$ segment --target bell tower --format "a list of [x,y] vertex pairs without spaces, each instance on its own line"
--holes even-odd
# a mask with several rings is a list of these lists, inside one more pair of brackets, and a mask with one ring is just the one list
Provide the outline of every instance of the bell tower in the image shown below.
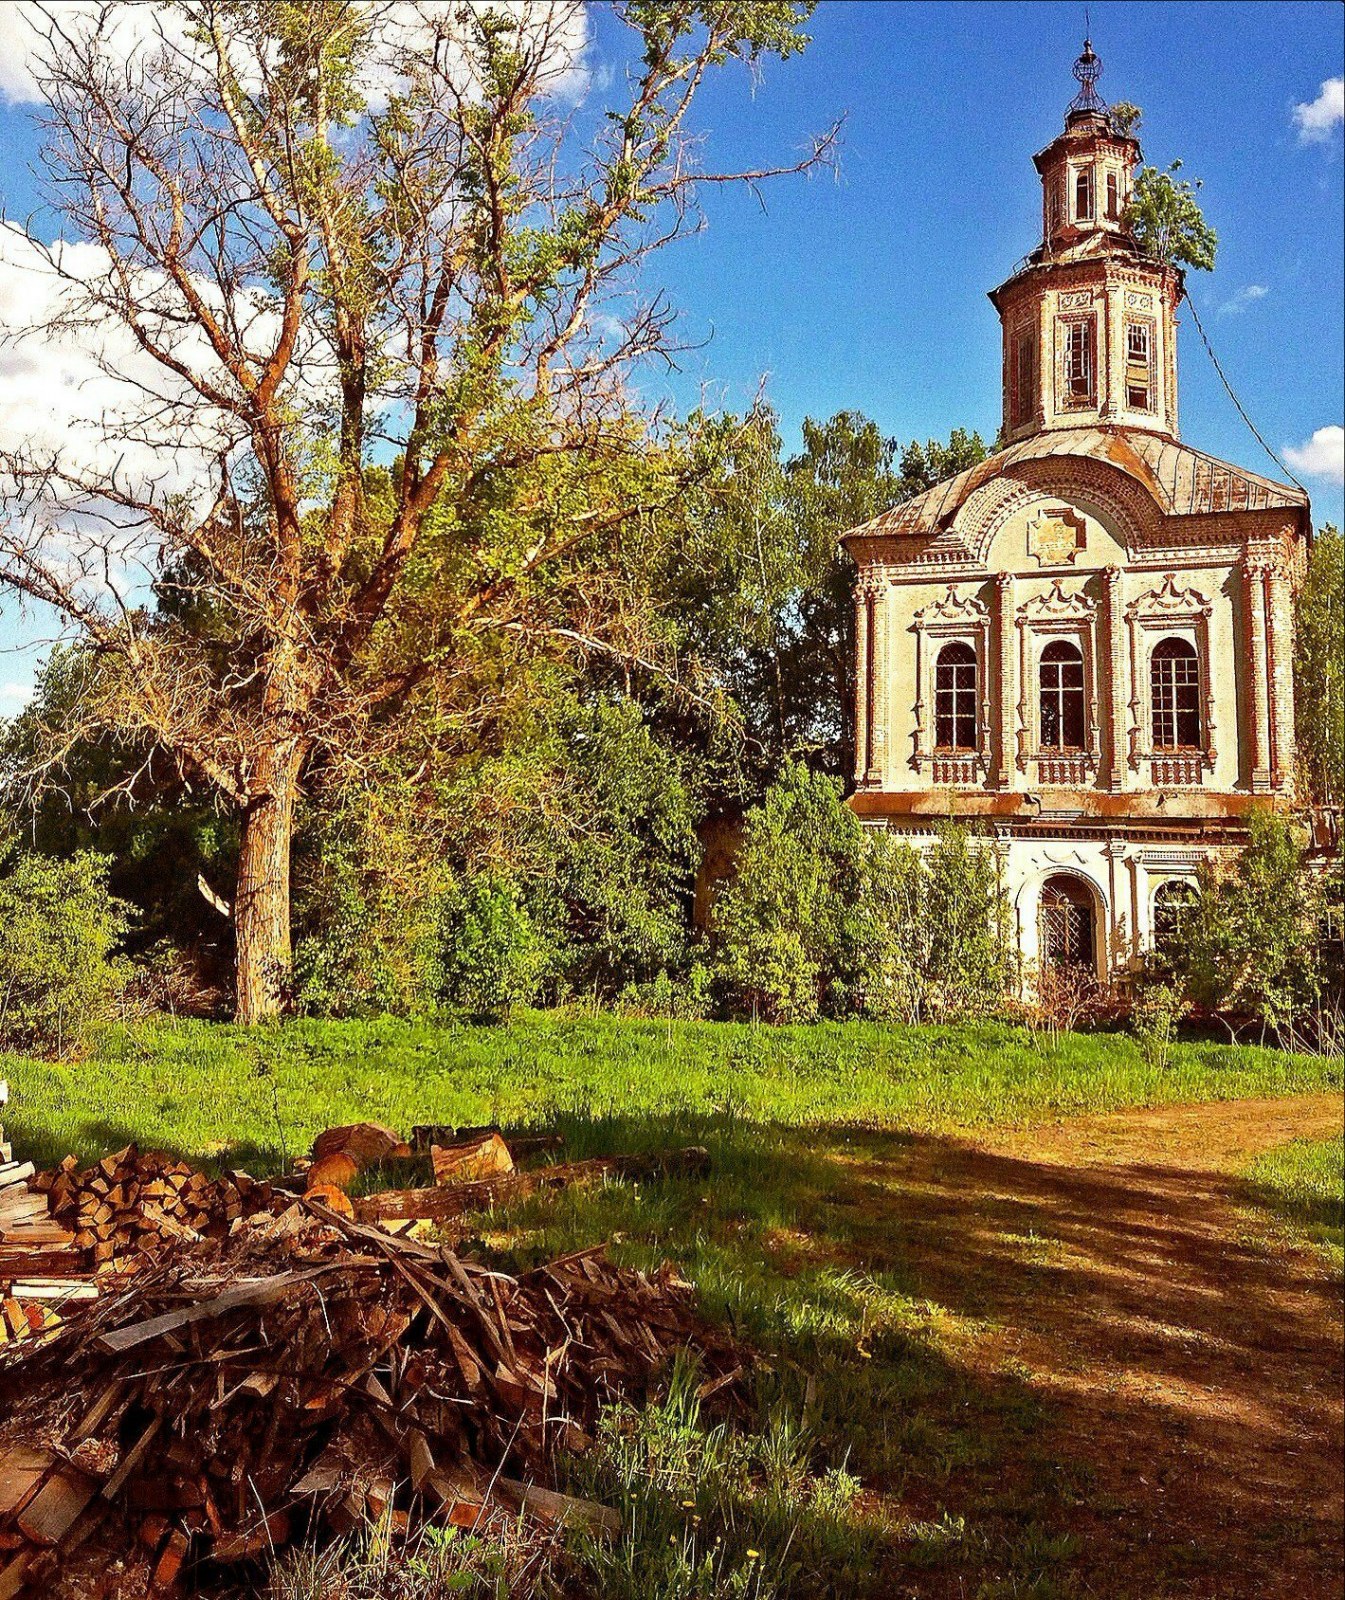
[[990,297],[1001,318],[1003,341],[1003,440],[1007,445],[1049,429],[1116,426],[1177,437],[1176,312],[1184,286],[1181,271],[1143,255],[1126,221],[1135,169],[1142,157],[1138,141],[1117,122],[1095,88],[1103,64],[1087,39],[1073,70],[1081,88],[1066,110],[1064,130],[1033,158],[1042,183],[1042,241]]

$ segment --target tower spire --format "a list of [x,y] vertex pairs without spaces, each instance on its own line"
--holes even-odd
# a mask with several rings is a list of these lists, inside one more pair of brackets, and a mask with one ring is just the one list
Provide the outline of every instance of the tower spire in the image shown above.
[[1102,59],[1092,50],[1091,39],[1085,37],[1082,52],[1073,65],[1073,75],[1082,87],[1067,108],[1067,116],[1076,112],[1106,113],[1107,104],[1096,91],[1096,84],[1103,71]]

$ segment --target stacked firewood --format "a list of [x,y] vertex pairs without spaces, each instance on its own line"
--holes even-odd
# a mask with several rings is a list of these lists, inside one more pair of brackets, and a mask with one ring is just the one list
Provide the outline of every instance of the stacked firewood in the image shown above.
[[[34,1182],[33,1162],[14,1160],[12,1149],[0,1127],[0,1347],[42,1333],[59,1325],[63,1305],[96,1297],[96,1290],[89,1280],[72,1234],[51,1217],[46,1200],[29,1186]],[[8,1101],[8,1086],[0,1081],[0,1107]]]
[[140,1152],[133,1144],[80,1171],[74,1156],[67,1156],[55,1170],[35,1176],[32,1186],[41,1206],[73,1236],[74,1246],[96,1266],[138,1257],[158,1257],[172,1244],[226,1235],[233,1221],[272,1208],[272,1186],[237,1170],[212,1179],[185,1162],[158,1152]]
[[348,1219],[308,1196],[273,1215],[237,1220],[228,1241],[180,1242],[167,1258],[110,1283],[84,1314],[0,1365],[0,1512],[0,1599],[25,1595],[155,1596],[257,1581],[258,1563],[289,1541],[350,1528],[373,1514],[408,1536],[429,1520],[483,1530],[497,1505],[513,1516],[617,1532],[618,1512],[555,1492],[557,1455],[586,1448],[602,1405],[621,1397],[638,1402],[678,1347],[699,1353],[705,1397],[729,1402],[749,1359],[735,1341],[698,1317],[693,1289],[668,1266],[651,1275],[611,1264],[599,1246],[516,1276],[435,1246]]

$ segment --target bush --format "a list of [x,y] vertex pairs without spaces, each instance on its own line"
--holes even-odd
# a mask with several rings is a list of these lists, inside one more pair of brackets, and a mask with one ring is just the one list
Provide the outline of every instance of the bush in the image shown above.
[[820,1015],[858,1015],[909,1022],[985,1015],[1002,1003],[1012,975],[1004,901],[993,856],[957,827],[944,828],[932,846],[920,852],[887,833],[867,833],[842,801],[839,783],[794,764],[748,817],[734,878],[721,897],[714,920],[716,968],[724,992],[733,1008],[779,1022],[811,1021]]
[[62,861],[38,855],[22,855],[0,882],[0,1045],[65,1055],[85,1044],[90,1026],[110,1017],[128,978],[129,965],[114,953],[128,925],[126,904],[110,895],[107,886],[108,861],[87,851]]
[[440,925],[441,942],[439,999],[479,1021],[507,1017],[512,1007],[536,1002],[554,959],[552,950],[534,925],[515,885],[481,876],[456,887],[445,896]]
[[1257,811],[1250,820],[1250,843],[1229,866],[1202,865],[1199,875],[1199,901],[1183,918],[1181,940],[1169,957],[1190,1001],[1214,1013],[1259,1023],[1278,1033],[1319,1008],[1327,978],[1326,951],[1322,933],[1327,904],[1327,882],[1309,867],[1289,821],[1273,812]]
[[856,906],[864,845],[861,824],[842,803],[840,783],[792,761],[761,803],[748,814],[734,876],[719,898],[714,915],[716,973],[733,1008],[775,1023],[806,1022],[847,1009],[845,990],[859,918]]

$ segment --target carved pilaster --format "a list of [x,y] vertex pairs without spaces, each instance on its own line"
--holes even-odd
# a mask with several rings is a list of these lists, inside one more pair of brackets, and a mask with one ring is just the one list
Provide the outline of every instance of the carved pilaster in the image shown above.
[[889,600],[887,584],[879,574],[874,582],[869,619],[869,637],[871,666],[869,695],[870,721],[866,783],[872,787],[881,787],[885,775],[889,692],[888,687],[889,671],[887,645]]
[[1247,672],[1247,735],[1250,770],[1250,786],[1253,792],[1267,792],[1271,789],[1268,659],[1265,605],[1268,559],[1264,554],[1249,552],[1244,563],[1244,596]]
[[1274,788],[1281,791],[1292,789],[1294,776],[1294,754],[1292,660],[1292,613],[1289,597],[1289,588],[1283,569],[1278,565],[1264,574],[1264,594],[1266,607],[1270,745],[1272,781]]
[[1014,579],[1012,573],[1002,572],[995,579],[994,645],[998,680],[994,705],[994,786],[1002,791],[1011,788],[1014,762],[1014,646],[1013,601]]
[[854,779],[857,785],[865,782],[868,770],[870,739],[870,684],[872,667],[870,618],[872,607],[872,593],[866,577],[857,584],[855,600],[856,616],[855,762]]
[[1106,688],[1107,737],[1105,742],[1107,787],[1110,792],[1119,793],[1125,786],[1127,740],[1124,726],[1127,711],[1124,682],[1125,633],[1121,605],[1121,570],[1111,565],[1104,574],[1103,634],[1100,644]]

